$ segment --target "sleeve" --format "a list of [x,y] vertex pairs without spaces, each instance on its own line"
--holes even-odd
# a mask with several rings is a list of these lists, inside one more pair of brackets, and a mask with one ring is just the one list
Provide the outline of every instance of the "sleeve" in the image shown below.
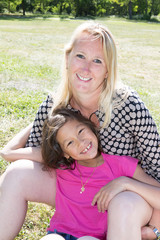
[[47,99],[41,104],[37,113],[35,119],[33,123],[33,127],[32,128],[28,139],[25,147],[36,147],[40,146],[41,142],[42,134],[42,129],[44,122],[47,117],[49,112],[51,109],[53,105],[53,100],[51,96],[49,94],[47,98]]
[[117,162],[119,162],[119,168],[121,169],[120,173],[121,171],[121,175],[119,176],[125,176],[130,177],[132,178],[134,174],[138,164],[138,159],[133,158],[129,156],[121,156],[121,160]]
[[103,154],[104,159],[107,161],[111,171],[115,178],[117,178],[121,176],[133,177],[134,174],[137,166],[138,164],[138,159],[128,156],[123,156],[113,155]]
[[131,121],[132,134],[133,134],[135,138],[136,150],[138,154],[137,155],[138,158],[142,167],[145,171],[147,173],[155,178],[160,181],[160,136],[157,129],[156,125],[153,119],[148,110],[141,99],[135,94],[132,94],[128,99],[130,107],[130,111],[129,114]]

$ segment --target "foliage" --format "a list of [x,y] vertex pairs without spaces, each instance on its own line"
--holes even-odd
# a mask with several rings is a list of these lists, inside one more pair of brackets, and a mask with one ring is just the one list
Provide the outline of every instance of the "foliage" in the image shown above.
[[158,15],[160,12],[160,4],[159,0],[74,0],[18,0],[0,0],[0,12],[3,13],[9,12],[10,13],[14,13],[17,11],[22,12],[24,16],[27,12],[46,14],[46,13],[55,14],[70,14],[76,17],[97,16],[115,15],[126,16],[128,15],[130,19],[135,15],[141,16],[140,18],[146,19],[150,19],[152,15]]

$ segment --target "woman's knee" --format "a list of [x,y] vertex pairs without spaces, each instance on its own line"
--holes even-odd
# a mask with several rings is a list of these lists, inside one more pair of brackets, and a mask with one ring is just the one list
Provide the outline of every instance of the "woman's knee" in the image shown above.
[[134,222],[135,224],[135,220],[142,226],[146,224],[149,220],[152,214],[152,209],[148,203],[139,195],[133,192],[127,191],[116,195],[111,201],[109,204],[108,210],[108,214],[114,216],[115,219],[121,218],[119,219],[123,220],[121,219],[125,219],[128,221]]
[[0,179],[1,187],[8,185],[8,187],[11,183],[12,186],[16,184],[16,182],[17,184],[21,175],[19,169],[18,163],[20,163],[20,159],[19,161],[17,161],[13,163],[10,164],[6,170],[2,175]]
[[[1,177],[1,184],[5,186],[6,185],[10,186],[10,185],[15,188],[15,192],[20,187],[23,186],[24,180],[25,182],[26,176],[28,179],[27,172],[27,171],[30,167],[31,169],[33,165],[32,161],[24,160],[19,160],[10,164],[8,168],[6,170]],[[18,188],[16,188],[17,186]]]
[[14,188],[14,194],[16,194],[22,198],[26,201],[32,201],[46,203],[53,206],[55,201],[56,185],[56,174],[54,170],[50,171],[51,172],[45,171],[44,172],[42,168],[42,164],[33,161],[27,160],[18,160],[13,163],[8,167],[6,171],[1,177],[0,181],[0,185],[1,191],[6,192],[13,191]]
[[130,192],[124,192],[117,194],[110,202],[108,208],[108,210],[114,210],[118,209],[118,210],[123,212],[125,209],[127,212],[130,211],[134,210],[135,204],[136,199],[135,198],[134,193]]

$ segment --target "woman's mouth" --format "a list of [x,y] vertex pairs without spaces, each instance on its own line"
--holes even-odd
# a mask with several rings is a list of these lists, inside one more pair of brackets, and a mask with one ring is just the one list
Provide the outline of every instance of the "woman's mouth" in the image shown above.
[[82,81],[86,82],[90,80],[92,79],[88,77],[82,77],[81,75],[77,74],[77,77]]
[[92,146],[92,143],[88,143],[90,144],[80,153],[84,154],[90,150]]

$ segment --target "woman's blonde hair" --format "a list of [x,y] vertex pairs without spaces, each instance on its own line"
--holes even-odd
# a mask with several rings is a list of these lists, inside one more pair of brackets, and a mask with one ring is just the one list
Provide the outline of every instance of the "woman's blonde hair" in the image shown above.
[[82,34],[86,33],[93,37],[93,39],[101,39],[105,58],[105,60],[108,72],[108,75],[107,79],[104,79],[104,83],[102,91],[100,96],[98,106],[99,104],[99,110],[101,110],[104,114],[105,112],[105,120],[103,126],[107,126],[110,122],[112,109],[117,105],[115,99],[113,105],[113,98],[117,87],[119,82],[117,70],[117,51],[115,42],[113,37],[110,31],[104,26],[98,23],[91,21],[89,21],[82,24],[77,28],[73,34],[71,39],[65,49],[65,54],[63,74],[61,84],[60,84],[56,95],[54,99],[54,108],[55,108],[60,105],[61,106],[65,107],[69,103],[71,98],[72,98],[72,89],[71,89],[68,77],[67,70],[67,57],[71,52],[76,42]]

